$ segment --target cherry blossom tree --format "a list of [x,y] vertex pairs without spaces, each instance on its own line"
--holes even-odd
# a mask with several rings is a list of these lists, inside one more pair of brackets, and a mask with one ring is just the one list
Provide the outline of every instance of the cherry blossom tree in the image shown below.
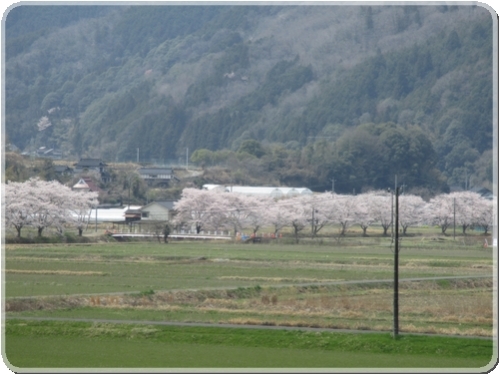
[[245,203],[249,212],[249,214],[246,220],[247,225],[251,228],[253,235],[255,236],[258,230],[263,226],[267,224],[266,219],[265,211],[276,204],[272,197],[261,197],[247,196],[243,199],[247,199]]
[[218,231],[227,227],[227,212],[230,208],[225,206],[227,202],[223,197],[223,193],[218,194],[212,194],[208,203],[207,214],[207,224],[208,228]]
[[90,218],[91,212],[93,207],[97,206],[98,202],[98,194],[95,192],[85,192],[73,191],[69,209],[70,213],[70,220],[75,227],[78,231],[78,235],[82,236],[84,230],[88,225]]
[[408,195],[406,194],[399,197],[399,222],[405,235],[409,226],[415,225],[422,222],[424,215],[423,213],[426,206],[425,201],[421,197],[413,195]]
[[292,222],[291,211],[288,206],[288,198],[284,198],[278,200],[266,207],[261,210],[264,216],[264,221],[268,224],[273,226],[274,232],[275,237],[280,230],[281,230]]
[[225,207],[227,207],[226,216],[226,224],[233,230],[235,237],[237,232],[241,232],[245,227],[248,223],[251,212],[250,203],[251,201],[247,195],[236,193],[221,193],[224,199],[225,203]]
[[311,224],[311,234],[314,238],[321,229],[335,221],[335,212],[334,195],[330,193],[323,193],[321,194],[316,194],[303,197],[302,202],[305,209],[305,214],[310,211],[310,217],[308,220]]
[[474,192],[466,191],[461,192],[454,192],[449,195],[449,199],[454,200],[455,212],[455,219],[458,224],[462,227],[462,233],[466,235],[466,229],[473,225],[476,221],[478,214],[477,206],[480,204],[481,199],[482,199],[480,195]]
[[3,203],[6,222],[8,226],[12,226],[16,229],[18,238],[20,238],[22,228],[31,225],[32,213],[37,205],[37,199],[29,184],[18,182],[9,182],[3,186],[5,193]]
[[296,243],[300,242],[299,241],[299,233],[306,227],[311,216],[310,212],[305,203],[307,203],[307,196],[296,196],[286,200],[286,205],[282,205],[288,210],[289,224],[293,229]]
[[484,230],[483,235],[487,235],[489,229],[493,224],[493,208],[497,206],[493,201],[483,198],[482,198],[476,203],[475,208],[476,214],[475,216],[476,224]]
[[373,191],[364,195],[369,199],[371,203],[369,207],[371,211],[372,216],[376,222],[380,223],[383,229],[383,235],[387,237],[387,232],[391,225],[392,221],[391,201],[392,197],[390,192],[379,190],[381,191]]
[[174,203],[174,208],[177,213],[174,220],[176,224],[181,226],[186,225],[195,227],[196,233],[200,233],[207,221],[208,215],[208,209],[213,196],[215,193],[211,191],[195,189],[193,188],[186,188],[182,191],[181,199]]
[[98,194],[86,192],[74,192],[68,187],[56,181],[44,181],[37,178],[32,178],[24,182],[20,183],[9,182],[5,187],[5,216],[8,223],[16,228],[18,237],[20,237],[22,228],[29,225],[37,229],[39,238],[47,227],[53,227],[61,233],[64,225],[70,223],[75,223],[81,234],[82,224],[90,213],[89,206],[89,202],[96,200]]
[[442,234],[445,234],[449,226],[453,224],[453,198],[448,194],[440,194],[430,200],[429,205],[427,211],[428,218],[432,224],[440,226]]
[[373,195],[369,193],[364,193],[359,195],[355,196],[354,201],[355,203],[353,213],[354,213],[355,221],[362,228],[363,232],[363,236],[367,236],[366,232],[368,228],[375,220],[372,207],[373,205],[372,199]]
[[37,199],[37,204],[35,208],[31,213],[32,217],[31,225],[37,229],[40,238],[44,229],[51,226],[55,227],[60,232],[62,232],[62,227],[69,219],[69,211],[73,203],[72,199],[74,194],[69,187],[63,185],[57,181],[45,181],[38,179],[32,179],[27,182],[30,186]]
[[341,236],[345,235],[347,229],[354,221],[354,208],[356,203],[355,196],[349,195],[337,195],[335,194],[333,198],[333,206],[332,210],[334,214],[334,218],[333,221],[340,224],[340,234]]

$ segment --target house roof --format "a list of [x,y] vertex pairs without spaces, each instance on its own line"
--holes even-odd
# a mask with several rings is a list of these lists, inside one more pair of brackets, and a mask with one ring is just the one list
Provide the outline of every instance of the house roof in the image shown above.
[[78,163],[75,164],[75,167],[86,168],[94,168],[108,165],[101,160],[102,159],[84,158],[86,159],[80,159]]
[[174,208],[174,201],[155,201],[148,204],[142,208],[142,211],[147,211],[147,208],[151,207],[153,205],[159,205],[168,210],[173,210]]
[[73,184],[73,189],[87,189],[90,191],[95,192],[99,192],[101,189],[89,178],[80,178],[78,182],[74,185]]
[[68,172],[72,171],[72,168],[68,167],[70,166],[62,165],[55,165],[54,167],[54,171],[57,173],[61,173]]

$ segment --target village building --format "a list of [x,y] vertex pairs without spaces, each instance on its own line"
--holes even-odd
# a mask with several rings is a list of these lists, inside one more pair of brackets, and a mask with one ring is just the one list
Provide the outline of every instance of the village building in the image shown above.
[[87,172],[95,172],[99,175],[101,182],[109,182],[110,178],[110,175],[107,169],[107,164],[100,159],[90,158],[83,158],[78,162],[74,164],[74,174],[78,175]]
[[152,202],[141,208],[141,219],[145,221],[169,221],[173,218],[174,214],[174,201],[160,201],[156,202]]
[[172,168],[152,167],[145,167],[137,169],[137,172],[142,179],[150,186],[164,186],[168,185],[171,180],[175,178]]
[[76,191],[97,192],[97,193],[101,192],[101,190],[94,181],[90,178],[89,178],[83,177],[85,178],[80,178],[78,182],[74,185],[72,186],[72,190]]
[[71,176],[73,173],[73,169],[66,165],[54,165],[54,172],[59,175],[62,176]]

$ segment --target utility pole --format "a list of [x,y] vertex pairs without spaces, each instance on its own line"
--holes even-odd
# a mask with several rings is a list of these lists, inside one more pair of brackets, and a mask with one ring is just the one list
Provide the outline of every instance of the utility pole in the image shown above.
[[186,148],[186,170],[188,170],[188,150],[189,150],[187,146]]
[[139,164],[139,148],[137,148],[137,164]]
[[[391,189],[391,244],[393,243],[394,239],[394,217],[393,198],[393,192]],[[397,187],[397,175],[395,175],[395,182],[394,191],[396,191]]]
[[399,214],[399,189],[400,188],[396,187],[395,200],[395,237],[394,260],[394,295],[393,310],[394,314],[393,331],[393,337],[397,338],[399,331],[399,301],[398,290],[399,274],[398,270],[399,254],[399,228],[398,224]]
[[391,244],[393,243],[394,239],[394,203],[394,199],[393,194],[394,196],[394,192],[391,188]]
[[334,179],[331,180],[332,184],[332,195],[334,192]]

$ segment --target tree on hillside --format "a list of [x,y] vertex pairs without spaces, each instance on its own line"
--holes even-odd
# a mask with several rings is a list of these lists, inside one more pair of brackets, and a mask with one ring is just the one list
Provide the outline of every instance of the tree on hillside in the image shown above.
[[265,151],[260,142],[256,140],[252,139],[244,140],[238,150],[238,153],[242,153],[245,152],[258,158],[262,157],[265,153]]

